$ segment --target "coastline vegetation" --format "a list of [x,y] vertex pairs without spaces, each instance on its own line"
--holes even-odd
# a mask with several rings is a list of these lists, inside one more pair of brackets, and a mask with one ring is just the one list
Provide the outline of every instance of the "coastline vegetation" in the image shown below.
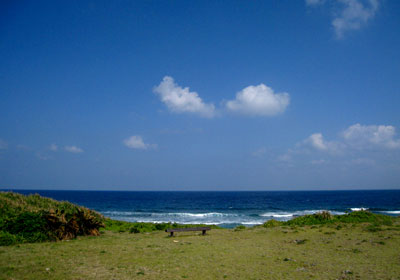
[[20,243],[25,243],[49,241],[66,240],[75,238],[81,235],[99,235],[99,229],[104,226],[105,217],[93,210],[64,201],[58,201],[48,198],[42,197],[37,194],[27,196],[12,192],[0,192],[0,245],[10,245]]
[[[223,229],[215,227],[204,236],[192,232],[180,234],[171,238],[163,230],[167,227],[194,226],[171,224],[131,223],[108,219],[91,210],[65,202],[61,202],[37,196],[26,196],[10,193],[0,193],[0,223],[1,239],[10,234],[15,242],[8,244],[3,242],[0,247],[0,279],[204,279],[381,279],[397,279],[400,274],[399,256],[400,242],[400,218],[374,214],[366,211],[358,211],[338,216],[334,216],[327,212],[303,216],[285,222],[270,220],[262,225],[248,228],[241,225],[235,229]],[[74,236],[65,236],[59,239],[56,232],[49,233],[48,215],[64,217],[67,224],[80,210],[95,218],[97,228],[100,235],[92,234],[88,230],[82,229]],[[52,240],[60,242],[42,242]]]
[[[185,228],[206,225],[197,225],[170,223],[154,223],[128,222],[109,219],[104,217],[96,211],[64,201],[58,201],[35,194],[28,196],[12,192],[0,192],[0,245],[8,245],[49,241],[66,240],[72,239],[78,236],[87,235],[97,236],[106,230],[119,233],[125,232],[134,233],[140,233],[158,231],[163,231],[168,228]],[[213,225],[212,228],[219,228]]]
[[287,221],[270,220],[264,223],[262,226],[267,228],[271,227],[282,226],[295,226],[318,225],[329,225],[336,224],[340,225],[340,223],[350,224],[365,223],[369,223],[371,226],[378,227],[383,225],[388,226],[392,225],[395,219],[395,218],[390,216],[378,214],[363,210],[357,211],[348,213],[343,215],[332,215],[330,212],[326,211],[319,212],[314,214],[301,216]]

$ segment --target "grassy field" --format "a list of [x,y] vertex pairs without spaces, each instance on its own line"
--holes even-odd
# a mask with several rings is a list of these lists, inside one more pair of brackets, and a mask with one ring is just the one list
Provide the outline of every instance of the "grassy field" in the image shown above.
[[0,247],[0,279],[311,279],[400,279],[400,231],[399,220],[394,225],[372,228],[365,224],[338,224],[297,227],[281,226],[269,228],[259,227],[241,230],[214,229],[204,236],[194,232],[180,233],[174,237],[168,237],[167,233],[159,231],[155,232],[134,234],[127,232],[121,233],[106,231],[100,236],[85,236],[69,241],[22,244]]

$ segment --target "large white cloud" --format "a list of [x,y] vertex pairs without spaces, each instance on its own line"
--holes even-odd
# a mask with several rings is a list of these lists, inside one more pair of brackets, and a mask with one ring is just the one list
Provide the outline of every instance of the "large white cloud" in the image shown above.
[[375,16],[379,6],[378,0],[369,0],[365,1],[357,0],[339,0],[344,6],[344,7],[339,16],[335,17],[332,22],[337,38],[342,38],[345,32],[351,30],[355,30],[359,29]]
[[215,114],[215,106],[212,104],[207,104],[199,97],[198,93],[189,91],[189,87],[183,88],[177,85],[172,77],[165,76],[162,81],[158,86],[154,88],[154,92],[160,96],[162,102],[167,106],[170,111],[177,113],[192,113],[197,114],[201,116],[212,118]]
[[227,102],[226,105],[227,109],[231,111],[247,115],[260,116],[271,116],[279,114],[285,111],[290,102],[290,98],[288,93],[274,93],[273,89],[263,84],[256,86],[249,86],[245,88],[236,94],[236,98]]
[[123,141],[124,145],[128,147],[128,148],[137,149],[147,150],[148,149],[155,148],[158,146],[155,144],[148,144],[144,142],[142,137],[138,135],[134,135],[128,138]]
[[67,152],[74,153],[82,153],[83,151],[84,150],[76,146],[65,146],[64,148]]
[[354,147],[361,149],[366,148],[373,146],[378,147],[394,149],[396,148],[400,148],[400,139],[395,139],[395,127],[388,125],[389,126],[381,125],[367,125],[355,124],[346,129],[342,134],[342,135],[346,142]]

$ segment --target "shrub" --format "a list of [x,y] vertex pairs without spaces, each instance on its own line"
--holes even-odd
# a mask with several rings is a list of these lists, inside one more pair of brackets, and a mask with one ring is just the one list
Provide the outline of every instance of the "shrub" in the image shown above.
[[[369,223],[371,226],[366,230],[372,231],[378,228],[383,225],[389,226],[393,225],[394,217],[379,214],[375,214],[368,211],[357,211],[349,213],[342,215],[337,215],[335,216],[330,213],[331,212],[325,211],[324,211],[310,215],[300,216],[288,221],[283,222],[274,220],[270,220],[264,223],[262,226],[267,228],[271,227],[282,226],[289,226],[293,227],[298,226],[312,225],[312,228],[315,228],[315,224],[321,226],[326,224],[345,223],[349,223],[354,225],[358,223]],[[341,225],[337,225],[335,229],[339,230],[343,227]]]
[[[104,217],[95,211],[64,201],[60,202],[49,198],[42,197],[36,194],[27,196],[11,192],[0,192],[0,231],[3,231],[1,243],[13,244],[27,242],[39,242],[51,240],[61,240],[74,238],[78,235],[99,235],[99,229],[105,225],[103,223]],[[14,236],[11,239],[10,235]]]
[[7,246],[12,245],[18,243],[18,240],[16,236],[8,232],[2,231],[0,231],[0,246]]
[[279,221],[272,219],[270,220],[269,220],[262,225],[263,227],[268,228],[280,226],[284,224],[284,222]]
[[389,226],[393,224],[393,217],[379,214],[375,214],[368,211],[362,210],[364,211],[357,211],[349,213],[348,214],[335,216],[335,219],[340,222],[347,223],[372,223],[376,225],[387,225]]
[[310,215],[300,216],[286,222],[285,223],[285,224],[290,225],[294,225],[301,226],[308,225],[325,224],[334,222],[334,217],[327,211],[324,211]]

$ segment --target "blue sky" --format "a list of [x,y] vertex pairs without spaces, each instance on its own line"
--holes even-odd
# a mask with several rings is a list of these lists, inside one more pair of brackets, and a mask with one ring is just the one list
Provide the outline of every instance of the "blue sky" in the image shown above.
[[381,189],[400,187],[400,2],[385,0],[302,0],[296,1],[67,1],[9,1],[0,3],[0,188],[10,188],[141,190],[222,190]]

